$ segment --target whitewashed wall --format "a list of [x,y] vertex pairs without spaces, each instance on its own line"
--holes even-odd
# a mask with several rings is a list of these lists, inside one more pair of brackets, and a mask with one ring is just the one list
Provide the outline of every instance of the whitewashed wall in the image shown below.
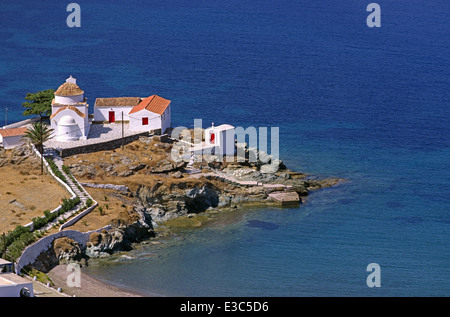
[[77,131],[75,131],[75,136],[82,139],[86,138],[89,132],[89,127],[88,118],[87,113],[84,119],[72,110],[67,109],[60,112],[54,117],[51,120],[51,128],[54,129],[53,135],[56,137],[56,140],[64,140],[62,133],[58,128],[59,127],[58,123],[61,118],[65,116],[70,116],[74,119],[77,124]]
[[[33,284],[32,282],[27,282],[29,283],[19,284],[0,285],[0,297],[20,297],[20,291],[25,287],[29,289],[30,293],[30,297],[34,297]],[[4,277],[7,279],[7,276]],[[1,279],[1,274],[0,277]]]
[[[159,115],[149,111],[145,109],[142,110],[131,114],[129,118],[130,118],[129,129],[133,131],[148,131],[157,129],[161,129],[161,118]],[[142,118],[144,118],[147,117],[148,119],[148,125],[142,125]]]
[[22,140],[22,136],[21,135],[19,136],[13,136],[3,137],[1,141],[5,149],[11,149],[15,147],[16,146],[23,144],[25,142]]
[[161,129],[161,133],[164,134],[167,129],[171,127],[171,106],[169,105],[162,116]]
[[72,105],[78,103],[83,102],[84,98],[84,95],[82,94],[78,95],[72,96],[59,96],[55,95],[55,103],[61,104],[64,105]]
[[129,120],[129,115],[128,115],[132,108],[131,106],[125,107],[116,106],[114,107],[94,107],[94,121],[99,121],[103,122],[105,121],[109,121],[109,112],[114,110],[115,114],[115,121],[121,121],[122,119],[122,111],[123,113],[123,118],[124,122]]

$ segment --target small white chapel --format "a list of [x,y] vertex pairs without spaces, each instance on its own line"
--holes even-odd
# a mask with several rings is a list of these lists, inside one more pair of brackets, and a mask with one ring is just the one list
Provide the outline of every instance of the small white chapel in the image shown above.
[[88,115],[88,105],[87,100],[84,96],[84,92],[76,83],[76,79],[71,76],[55,91],[55,97],[52,102],[52,113],[50,117],[51,127],[54,131],[54,136],[57,141],[69,141],[86,140],[89,133],[90,125]]

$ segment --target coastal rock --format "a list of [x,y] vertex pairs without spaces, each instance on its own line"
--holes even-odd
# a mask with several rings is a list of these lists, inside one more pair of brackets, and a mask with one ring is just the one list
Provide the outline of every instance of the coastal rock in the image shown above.
[[54,240],[53,244],[53,248],[55,255],[59,261],[59,264],[65,264],[76,261],[80,261],[82,257],[82,252],[78,242],[66,237],[62,237]]
[[261,173],[270,173],[272,174],[277,172],[279,167],[278,164],[263,164],[265,165],[261,165],[260,169]]
[[45,273],[50,271],[51,269],[60,264],[66,264],[76,262],[83,264],[85,260],[81,249],[78,243],[71,239],[66,237],[62,237],[54,240],[51,245],[51,247],[43,251],[37,256],[35,261],[29,266],[37,270]]
[[11,153],[13,157],[25,156],[29,156],[31,153],[31,148],[27,145],[20,145],[22,146],[17,146],[13,148]]
[[219,196],[219,199],[217,207],[222,208],[226,207],[230,207],[231,206],[232,196],[228,195],[223,195]]
[[[154,237],[154,232],[152,218],[150,213],[146,208],[141,205],[133,206],[133,212],[127,212],[127,223],[123,225],[115,226],[123,230],[124,236],[127,243],[134,242],[139,242],[150,237]],[[127,247],[128,249],[128,244],[124,244],[121,248]]]
[[85,253],[88,257],[93,258],[97,258],[102,257],[109,256],[112,252],[117,251],[122,249],[122,245],[124,241],[124,235],[122,230],[118,229],[114,229],[107,231],[105,230],[100,233],[96,232],[91,233],[87,247]]
[[217,192],[213,189],[207,186],[199,187],[195,187],[186,191],[186,207],[189,212],[196,213],[204,211],[211,207],[217,207],[219,203],[219,197]]
[[259,151],[259,153],[258,157],[259,161],[263,164],[267,164],[271,162],[272,156],[262,151]]

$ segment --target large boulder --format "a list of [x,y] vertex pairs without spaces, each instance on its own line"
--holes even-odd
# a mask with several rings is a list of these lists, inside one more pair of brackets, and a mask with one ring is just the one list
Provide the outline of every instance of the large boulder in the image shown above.
[[123,231],[119,229],[113,229],[108,231],[104,230],[101,232],[95,232],[91,233],[87,247],[85,252],[87,256],[91,258],[95,258],[109,256],[112,252],[121,250],[123,246],[124,238]]
[[65,264],[76,261],[80,261],[82,257],[82,253],[79,243],[67,237],[63,237],[53,240],[53,247],[54,253],[58,260],[59,260],[59,264]]

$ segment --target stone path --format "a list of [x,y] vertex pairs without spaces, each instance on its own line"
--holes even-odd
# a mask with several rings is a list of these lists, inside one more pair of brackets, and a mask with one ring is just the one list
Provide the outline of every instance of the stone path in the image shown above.
[[24,279],[25,278],[33,282],[33,292],[35,297],[70,297],[70,296],[64,293],[60,292],[56,289],[52,287],[46,285],[40,282],[36,281],[27,275],[24,275]]
[[90,197],[83,187],[76,181],[74,182],[70,176],[64,172],[63,167],[63,161],[59,154],[55,149],[51,148],[44,148],[44,157],[51,158],[60,171],[64,176],[66,180],[65,184],[66,183],[75,194],[76,196],[80,198],[80,203],[78,204],[72,209],[66,212],[58,217],[53,221],[49,223],[39,230],[47,230],[51,228],[56,224],[58,224],[60,219],[67,219],[70,217],[82,208]]
[[[52,148],[46,148],[44,151],[44,157],[50,157],[66,179],[66,183],[78,197],[80,197],[81,202],[85,202],[89,197],[85,190],[83,188],[79,183],[75,183],[69,175],[65,173],[65,172],[62,167],[64,163],[62,159],[59,155],[57,151]],[[79,186],[82,190],[81,190],[77,187]]]

